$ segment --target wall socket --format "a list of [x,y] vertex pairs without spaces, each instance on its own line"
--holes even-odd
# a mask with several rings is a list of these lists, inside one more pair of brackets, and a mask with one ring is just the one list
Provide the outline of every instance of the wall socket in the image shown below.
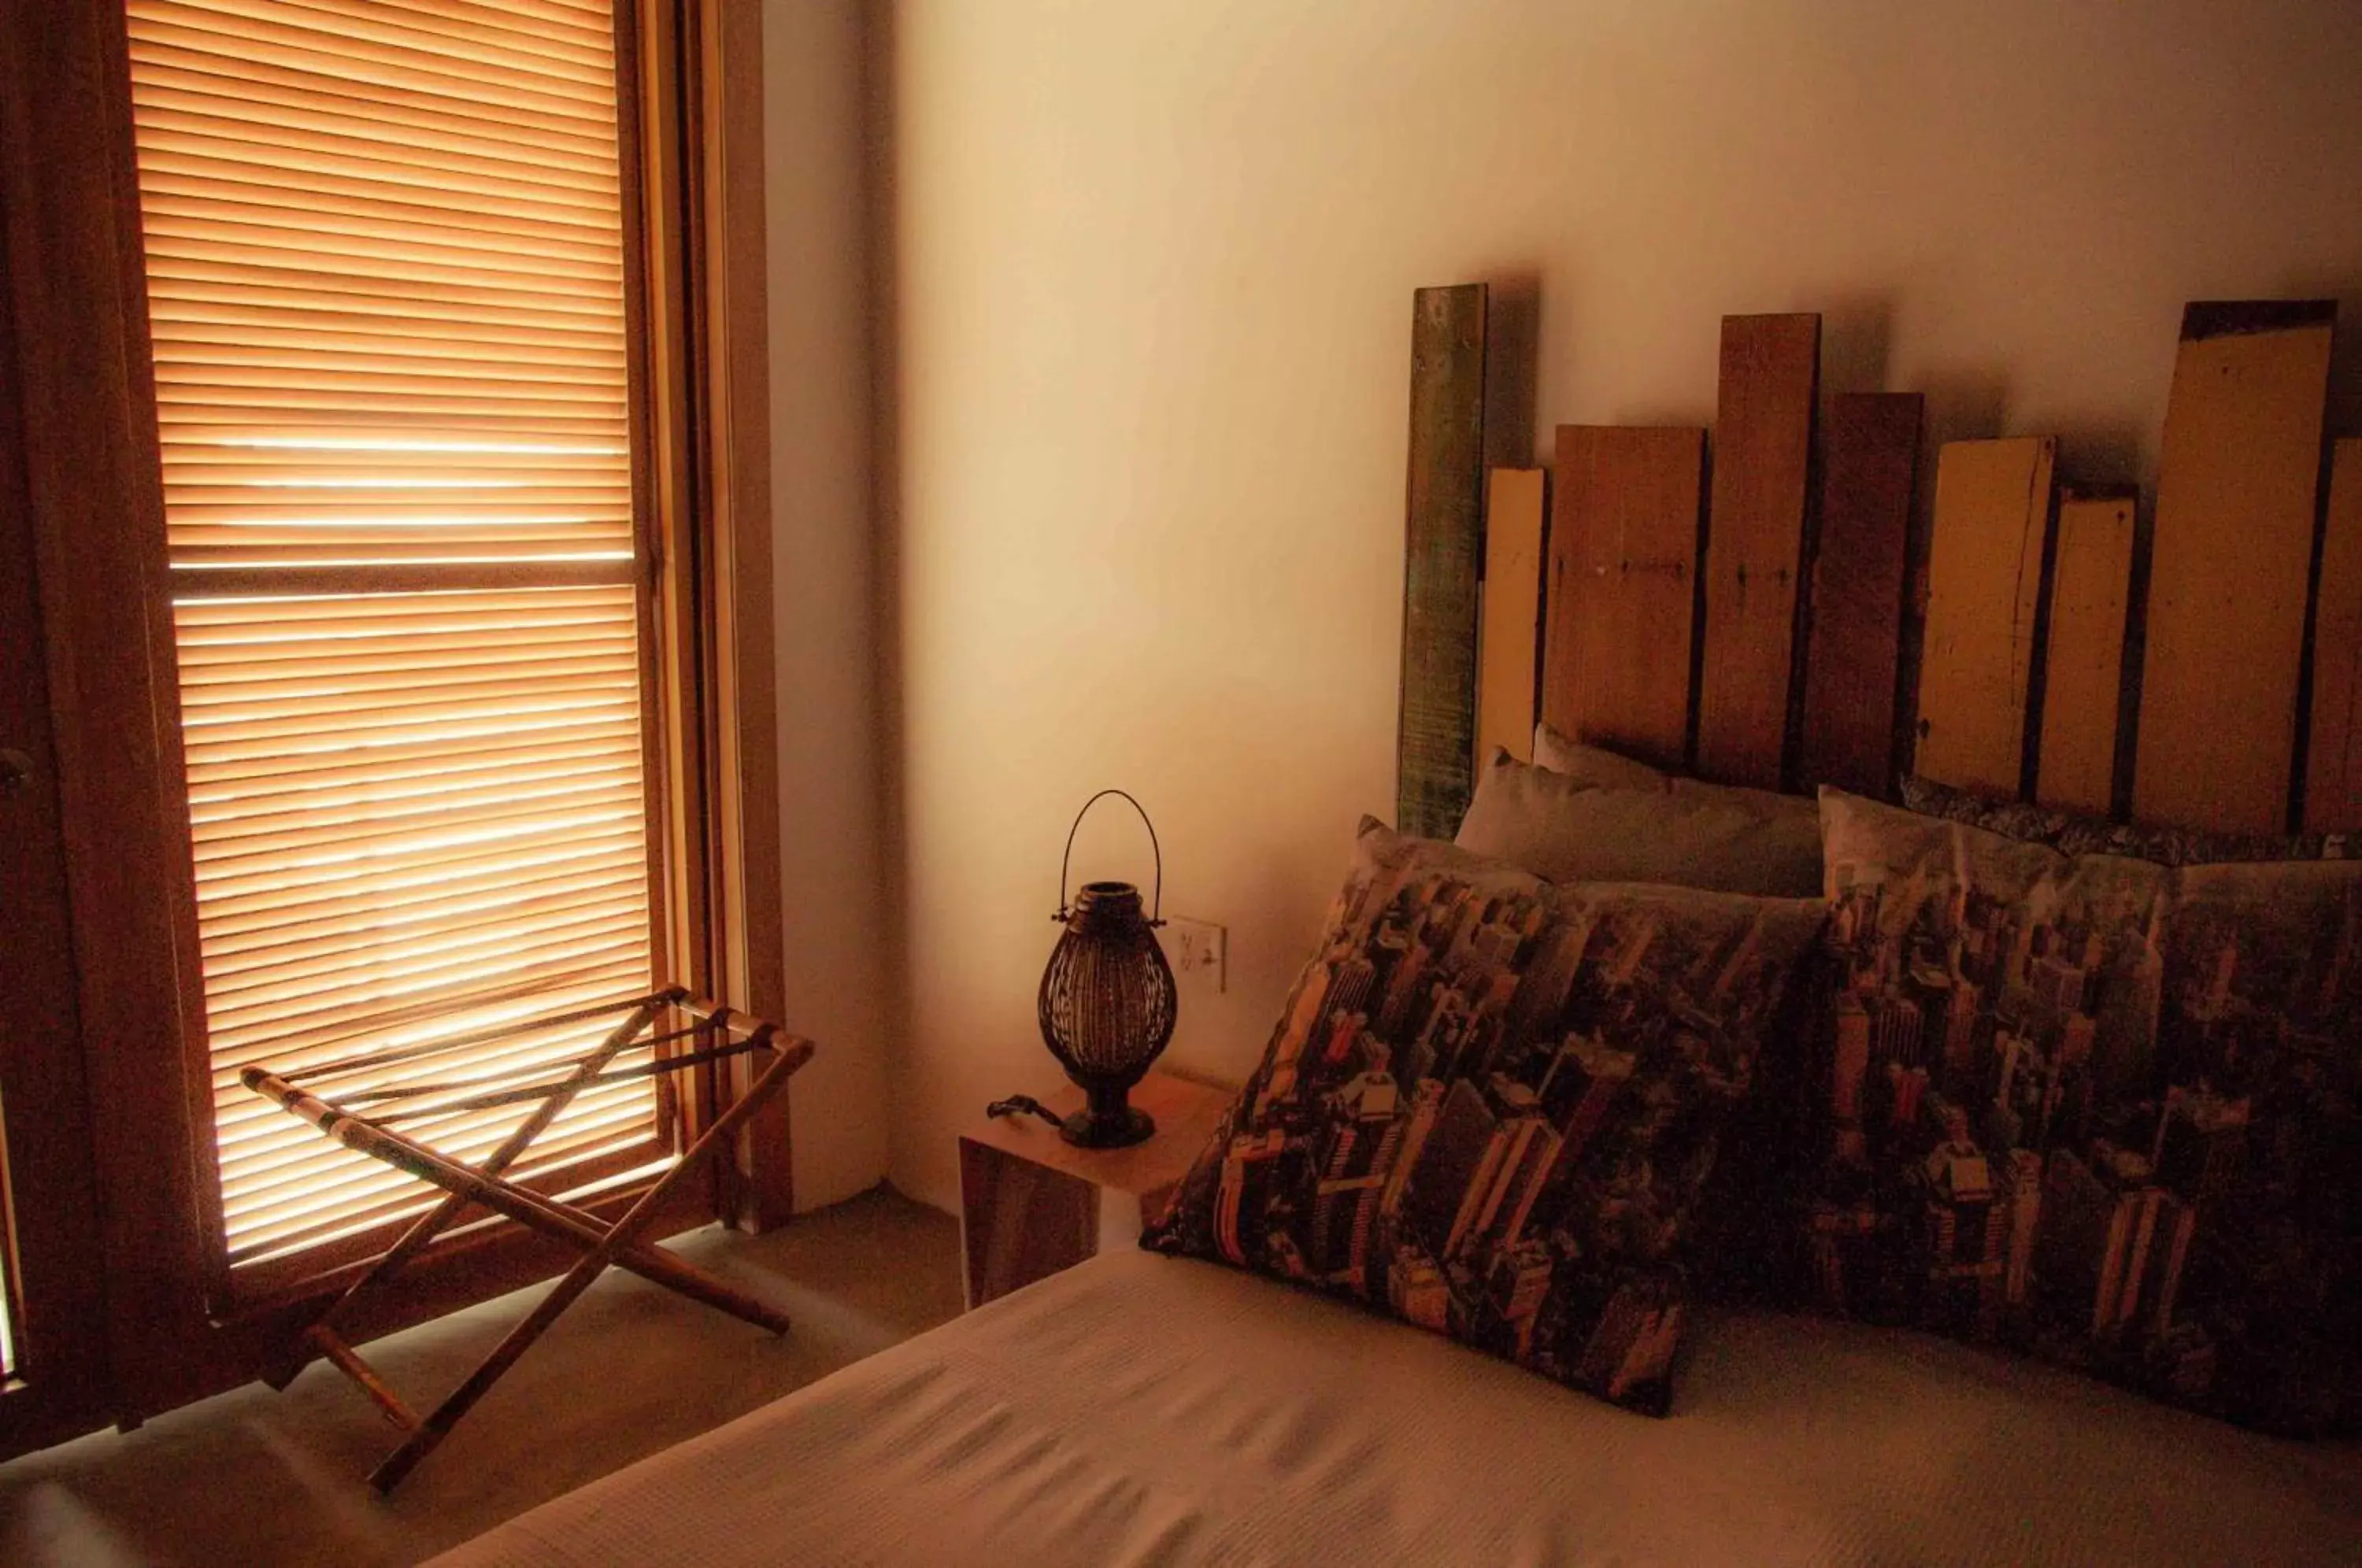
[[1167,917],[1159,935],[1179,987],[1220,993],[1227,989],[1227,930],[1223,925],[1175,916]]

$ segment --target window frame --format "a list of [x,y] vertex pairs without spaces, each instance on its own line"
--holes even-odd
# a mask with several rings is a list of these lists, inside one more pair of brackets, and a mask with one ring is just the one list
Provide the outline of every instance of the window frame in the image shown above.
[[[681,967],[674,911],[689,907],[700,927],[709,917],[698,905],[699,879],[690,858],[704,853],[701,836],[676,818],[696,809],[696,779],[676,777],[661,735],[671,718],[666,704],[682,700],[670,673],[684,658],[694,625],[667,626],[659,610],[671,577],[698,554],[695,507],[674,505],[657,483],[657,311],[672,307],[664,282],[652,276],[667,224],[646,199],[653,181],[644,157],[641,32],[633,0],[613,6],[626,381],[625,412],[632,477],[634,559],[628,563],[335,566],[260,570],[209,569],[193,582],[162,569],[167,623],[173,597],[480,591],[571,584],[631,587],[638,641],[640,735],[652,977],[661,986]],[[403,1218],[277,1258],[234,1265],[227,1253],[207,1023],[193,878],[186,895],[173,900],[176,943],[191,957],[182,999],[183,1034],[191,1055],[189,1119],[201,1192],[208,1313],[226,1320],[343,1288],[412,1222]],[[558,1176],[520,1184],[556,1195],[679,1153],[685,1146],[681,1097],[671,1074],[655,1079],[657,1124],[650,1138]],[[170,725],[160,721],[158,741],[179,812],[171,852],[179,865],[193,862],[182,732],[176,712]],[[511,1228],[484,1217],[476,1227],[454,1226],[425,1254],[429,1260]],[[178,707],[178,670],[167,668],[158,686]],[[635,1196],[650,1184],[645,1179],[618,1190]],[[144,345],[148,330],[144,307],[137,326]],[[138,201],[135,133],[134,202]]]
[[[125,1424],[247,1380],[308,1309],[361,1266],[358,1259],[259,1291],[227,1278],[215,1153],[146,296],[126,18],[121,0],[65,0],[57,7],[9,7],[0,25],[0,83],[17,107],[0,117],[0,170],[40,171],[0,188],[12,226],[59,240],[29,259],[28,286],[0,303],[18,334],[54,332],[61,311],[81,314],[100,351],[50,355],[28,369],[24,397],[43,624],[54,703],[63,840],[72,869],[70,894],[109,1352],[105,1397],[83,1402]],[[638,531],[651,897],[660,974],[775,1019],[783,1009],[763,345],[759,6],[753,0],[614,0]],[[565,1252],[502,1222],[441,1242],[413,1268],[406,1296],[352,1331],[363,1339],[558,1271]],[[784,1095],[709,1184],[691,1184],[653,1235],[709,1222],[777,1223],[793,1204]],[[693,1138],[740,1087],[708,1071],[679,1096],[674,1139]],[[620,1211],[637,1186],[599,1195],[593,1211]]]

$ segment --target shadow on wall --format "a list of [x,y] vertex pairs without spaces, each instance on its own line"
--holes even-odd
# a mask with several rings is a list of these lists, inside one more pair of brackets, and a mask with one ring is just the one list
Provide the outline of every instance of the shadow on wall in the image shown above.
[[[860,51],[864,156],[861,163],[869,381],[868,417],[875,637],[876,798],[881,843],[878,867],[883,914],[878,932],[887,1101],[875,1109],[899,1140],[907,1119],[894,1113],[908,1065],[912,1013],[909,976],[907,748],[902,603],[904,513],[901,479],[900,298],[895,6],[866,3],[860,6]],[[901,1168],[904,1152],[888,1147],[888,1169]]]
[[1481,279],[1487,286],[1485,385],[1484,394],[1484,463],[1486,468],[1526,468],[1535,462],[1540,282],[1538,272],[1522,271],[1491,275]]
[[1840,295],[1823,307],[1820,381],[1824,402],[1834,394],[1888,391],[1887,375],[1893,310],[1892,300],[1883,294]]
[[2284,298],[2333,298],[2338,306],[2326,406],[2326,430],[2332,437],[2362,436],[2362,287],[2350,276],[2334,280],[2298,277],[2278,292]]

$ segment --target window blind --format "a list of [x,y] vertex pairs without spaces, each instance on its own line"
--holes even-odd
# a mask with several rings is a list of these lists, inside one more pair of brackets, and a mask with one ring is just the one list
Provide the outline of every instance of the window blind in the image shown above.
[[[226,1262],[235,1268],[310,1253],[425,1207],[431,1189],[337,1146],[242,1088],[237,1069],[258,1060],[286,1070],[430,1041],[652,988],[641,584],[635,522],[614,34],[607,6],[584,0],[127,0],[139,180]],[[519,1169],[564,1187],[662,1156],[657,1088],[643,1079],[583,1095]],[[596,1038],[597,1024],[506,1040],[462,1058],[458,1081],[482,1080],[573,1055]],[[431,1115],[410,1129],[462,1159],[488,1154],[527,1108]]]

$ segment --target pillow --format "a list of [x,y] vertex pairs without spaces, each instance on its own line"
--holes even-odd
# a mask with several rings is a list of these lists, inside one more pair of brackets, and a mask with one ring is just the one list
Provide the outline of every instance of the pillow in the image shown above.
[[1769,900],[1682,889],[1612,884],[1560,885],[1448,845],[1406,837],[1365,818],[1350,873],[1264,1055],[1142,1244],[1218,1260],[1364,1303],[1617,1403],[1661,1414],[1688,1295],[1688,1234],[1727,1118],[1749,1087],[1754,1055],[1794,962],[1811,947],[1824,911],[1816,900]]
[[2100,853],[2145,858],[2171,867],[2219,863],[2362,858],[2362,835],[2319,834],[2287,835],[2241,834],[2115,823],[2100,816],[2014,801],[2001,801],[1912,775],[1901,786],[1902,804],[1918,813],[1969,824],[2027,842],[2042,844],[2070,856]]
[[1570,739],[1545,723],[1536,724],[1533,749],[1533,764],[1584,783],[1604,787],[1665,791],[1673,775],[1614,752]]
[[[2166,932],[2161,1008],[2148,1093],[2156,1097],[2149,1154],[2158,1232],[2173,1219],[2172,1242],[2190,1237],[2181,1274],[2146,1373],[2200,1408],[2290,1436],[2362,1433],[2362,865],[2350,860],[2188,866],[2179,869]],[[2128,1262],[2119,1336],[2158,1331],[2158,1301],[2139,1299]],[[2152,1269],[2170,1256],[2151,1241]]]
[[1815,897],[1821,889],[1820,819],[1811,800],[1676,779],[1643,789],[1605,787],[1547,767],[1521,763],[1497,748],[1483,771],[1455,843],[1463,849],[1498,858],[1552,881],[1619,880],[1655,882],[1764,896]]
[[2351,1427],[2362,1408],[2362,864],[2322,862],[2179,867],[2108,855],[2078,856],[1822,790],[1836,994],[1821,1034],[1804,1189],[1805,1244],[1824,1307],[2011,1346],[2172,1401],[2276,1432],[2312,1434]]

